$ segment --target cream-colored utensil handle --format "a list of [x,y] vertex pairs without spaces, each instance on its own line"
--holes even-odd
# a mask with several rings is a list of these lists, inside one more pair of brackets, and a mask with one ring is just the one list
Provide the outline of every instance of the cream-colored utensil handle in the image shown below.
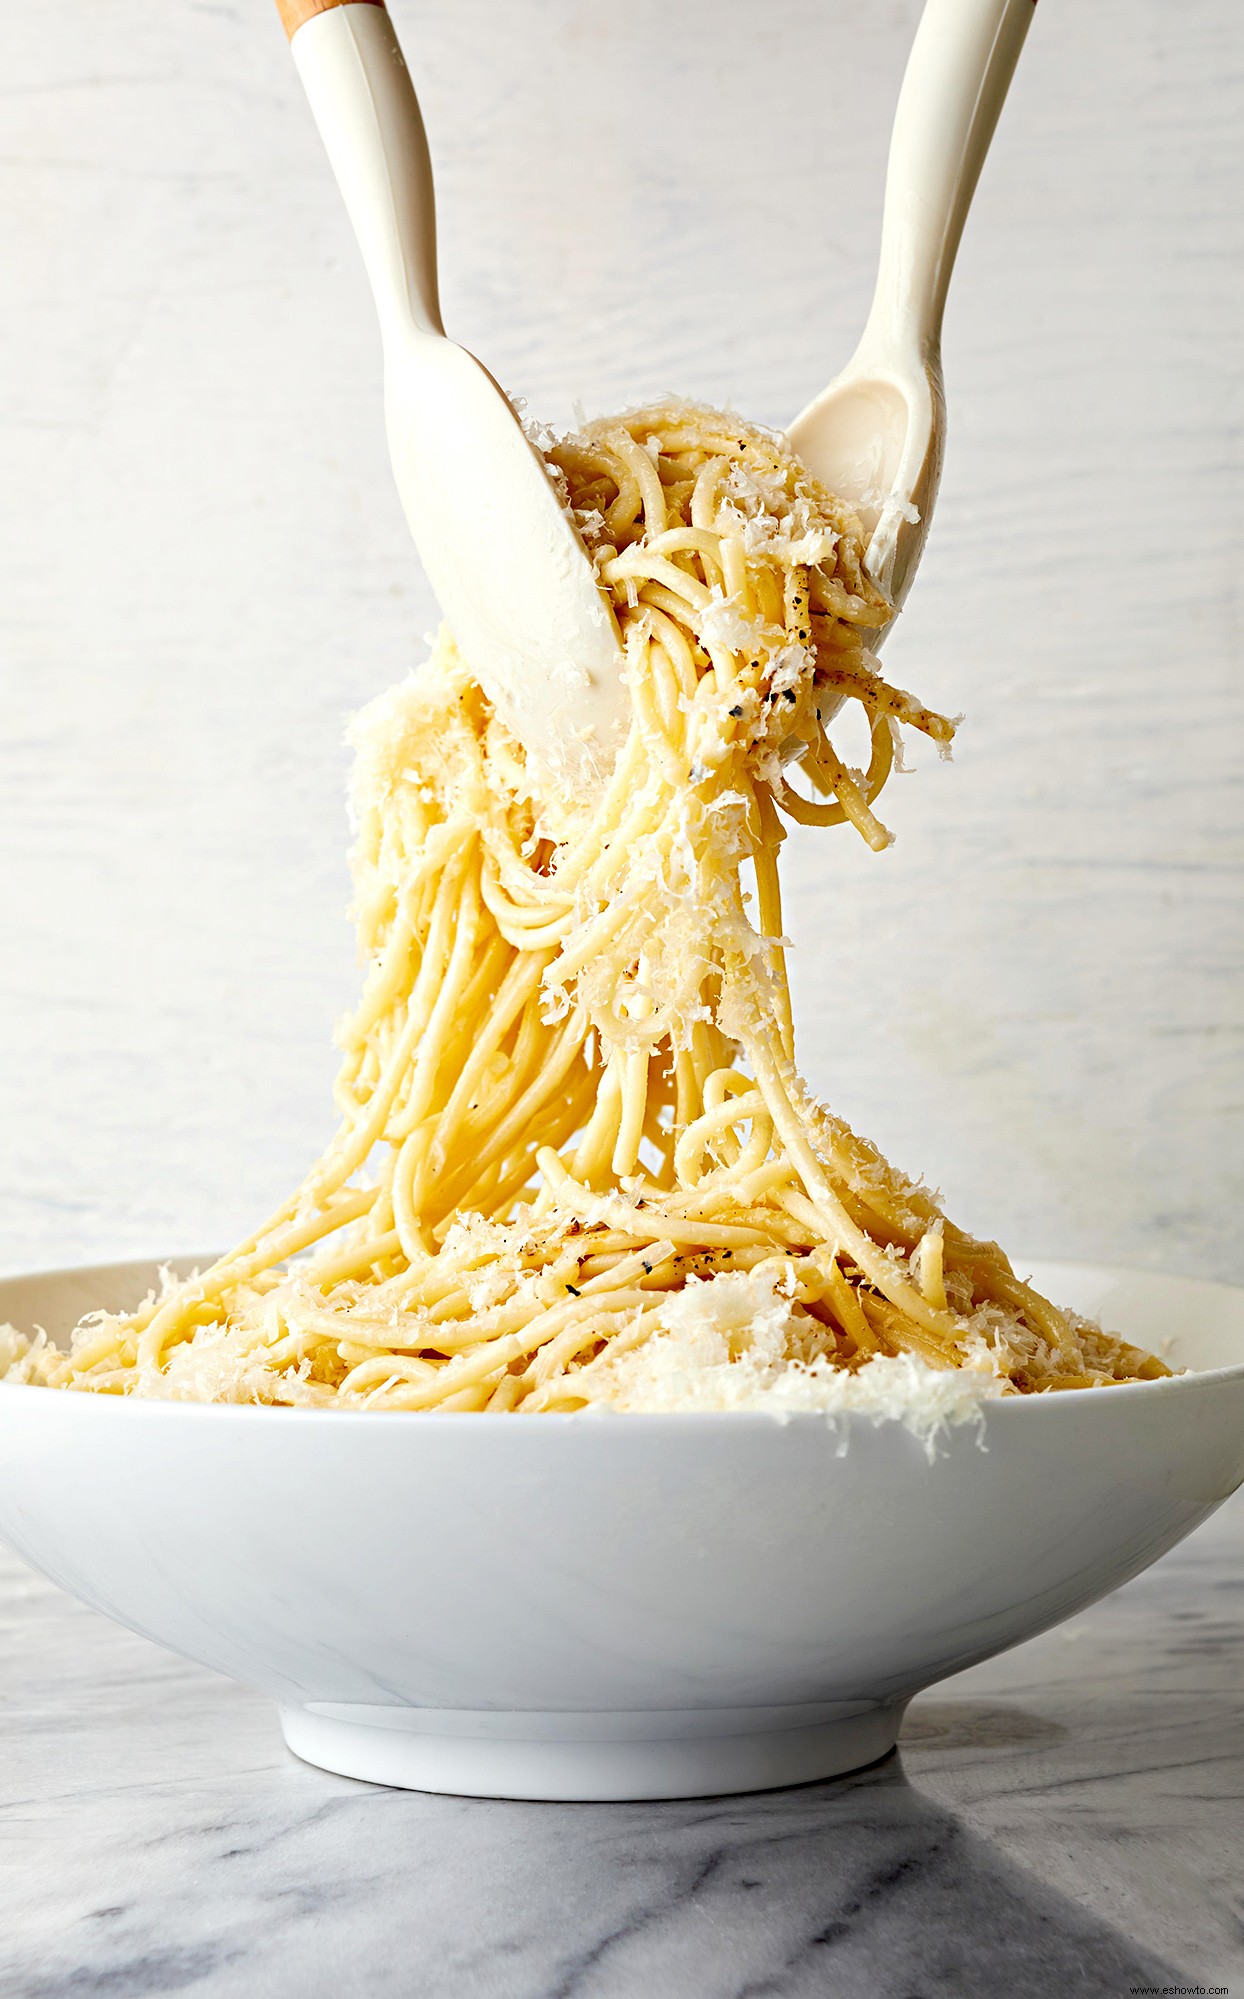
[[382,0],[276,0],[296,64],[360,247],[386,341],[398,329],[444,337],[437,286],[435,212],[431,163],[420,109],[399,43]]
[[937,349],[950,276],[974,190],[1037,0],[927,0],[910,53],[897,107],[889,155],[878,279],[868,330],[860,346],[915,349],[924,356]]

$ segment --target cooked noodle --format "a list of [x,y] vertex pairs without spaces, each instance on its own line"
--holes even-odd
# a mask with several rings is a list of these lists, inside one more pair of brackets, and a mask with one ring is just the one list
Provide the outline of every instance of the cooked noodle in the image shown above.
[[[938,1371],[972,1368],[1008,1391],[1066,1388],[1167,1373],[1163,1364],[1052,1305],[1017,1278],[1001,1251],[953,1226],[934,1199],[812,1098],[795,1070],[777,862],[784,816],[817,827],[848,823],[876,850],[890,839],[875,811],[903,727],[948,747],[954,726],[887,681],[867,645],[890,611],[863,568],[863,528],[770,434],[709,410],[677,406],[606,421],[548,450],[616,610],[626,649],[632,725],[612,775],[595,801],[551,799],[443,631],[424,671],[368,708],[355,724],[355,911],[367,978],[358,1008],[341,1030],[340,1130],[298,1189],[246,1242],[132,1314],[84,1320],[68,1353],[12,1335],[10,1377],[103,1392],[393,1410],[572,1410],[599,1400],[632,1407],[694,1404],[697,1386],[668,1387],[708,1326],[718,1407],[764,1397],[813,1407],[879,1357]],[[827,733],[842,702],[862,710],[872,744],[866,770],[848,769]]]

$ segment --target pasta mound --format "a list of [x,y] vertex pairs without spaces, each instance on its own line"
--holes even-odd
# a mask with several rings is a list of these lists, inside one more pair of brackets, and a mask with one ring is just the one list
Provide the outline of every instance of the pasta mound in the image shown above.
[[[547,446],[549,463],[614,605],[626,652],[631,727],[612,774],[596,799],[551,798],[443,630],[424,670],[365,710],[354,726],[355,912],[367,977],[357,1009],[341,1030],[340,1130],[294,1195],[230,1254],[126,1316],[91,1315],[68,1351],[9,1332],[8,1378],[109,1393],[382,1410],[569,1411],[586,1407],[841,1407],[852,1377],[874,1404],[889,1378],[933,1382],[955,1369],[997,1394],[1077,1387],[1166,1374],[1164,1364],[1051,1304],[1018,1279],[1001,1250],[956,1228],[932,1196],[811,1097],[795,1068],[777,867],[784,822],[851,826],[876,850],[890,838],[874,811],[904,727],[948,747],[954,725],[887,681],[867,645],[891,612],[865,571],[863,526],[767,432],[703,408],[649,408]],[[841,704],[857,703],[871,731],[868,768],[847,769],[828,733]]]

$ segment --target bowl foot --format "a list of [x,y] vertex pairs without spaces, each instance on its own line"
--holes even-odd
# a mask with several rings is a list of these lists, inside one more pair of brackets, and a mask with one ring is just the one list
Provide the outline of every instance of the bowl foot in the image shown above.
[[827,1703],[779,1708],[592,1713],[480,1712],[320,1703],[280,1708],[286,1745],[301,1759],[328,1771],[377,1784],[464,1796],[563,1801],[641,1800],[721,1795],[770,1789],[840,1775],[875,1761],[895,1746],[905,1702],[889,1703]]

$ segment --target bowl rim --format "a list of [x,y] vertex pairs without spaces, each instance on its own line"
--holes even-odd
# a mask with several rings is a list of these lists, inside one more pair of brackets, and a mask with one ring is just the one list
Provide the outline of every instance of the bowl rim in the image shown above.
[[[764,1426],[767,1431],[815,1425],[832,1433],[846,1420],[879,1428],[884,1421],[863,1410],[725,1410],[621,1411],[598,1405],[585,1410],[532,1412],[518,1425],[498,1424],[496,1415],[483,1411],[452,1411],[455,1434],[461,1427],[527,1434],[531,1425],[560,1430],[607,1423],[627,1431],[681,1425]],[[147,1412],[152,1420],[171,1417],[295,1422],[301,1426],[329,1421],[333,1428],[443,1424],[446,1412],[435,1410],[373,1410],[293,1407],[276,1404],[230,1403],[107,1394],[62,1394],[52,1398],[79,1410],[90,1405]],[[1198,1392],[1201,1388],[1244,1380],[1244,1359],[1214,1369],[1190,1369],[1166,1377],[983,1400],[982,1416],[1005,1410],[1082,1406],[1086,1398],[1101,1399],[1101,1389],[1108,1386],[1110,1406],[1132,1404],[1138,1394]],[[1044,1264],[1102,1277],[1189,1285],[1244,1299],[1244,1285],[1216,1279],[1118,1264],[1043,1257],[1010,1259],[1022,1267]],[[31,1270],[0,1270],[0,1294],[9,1283],[29,1284],[130,1267],[209,1263],[215,1258],[175,1253],[161,1257],[135,1256]],[[0,1381],[0,1395],[46,1395],[44,1384]],[[971,1419],[954,1427],[979,1433]]]

